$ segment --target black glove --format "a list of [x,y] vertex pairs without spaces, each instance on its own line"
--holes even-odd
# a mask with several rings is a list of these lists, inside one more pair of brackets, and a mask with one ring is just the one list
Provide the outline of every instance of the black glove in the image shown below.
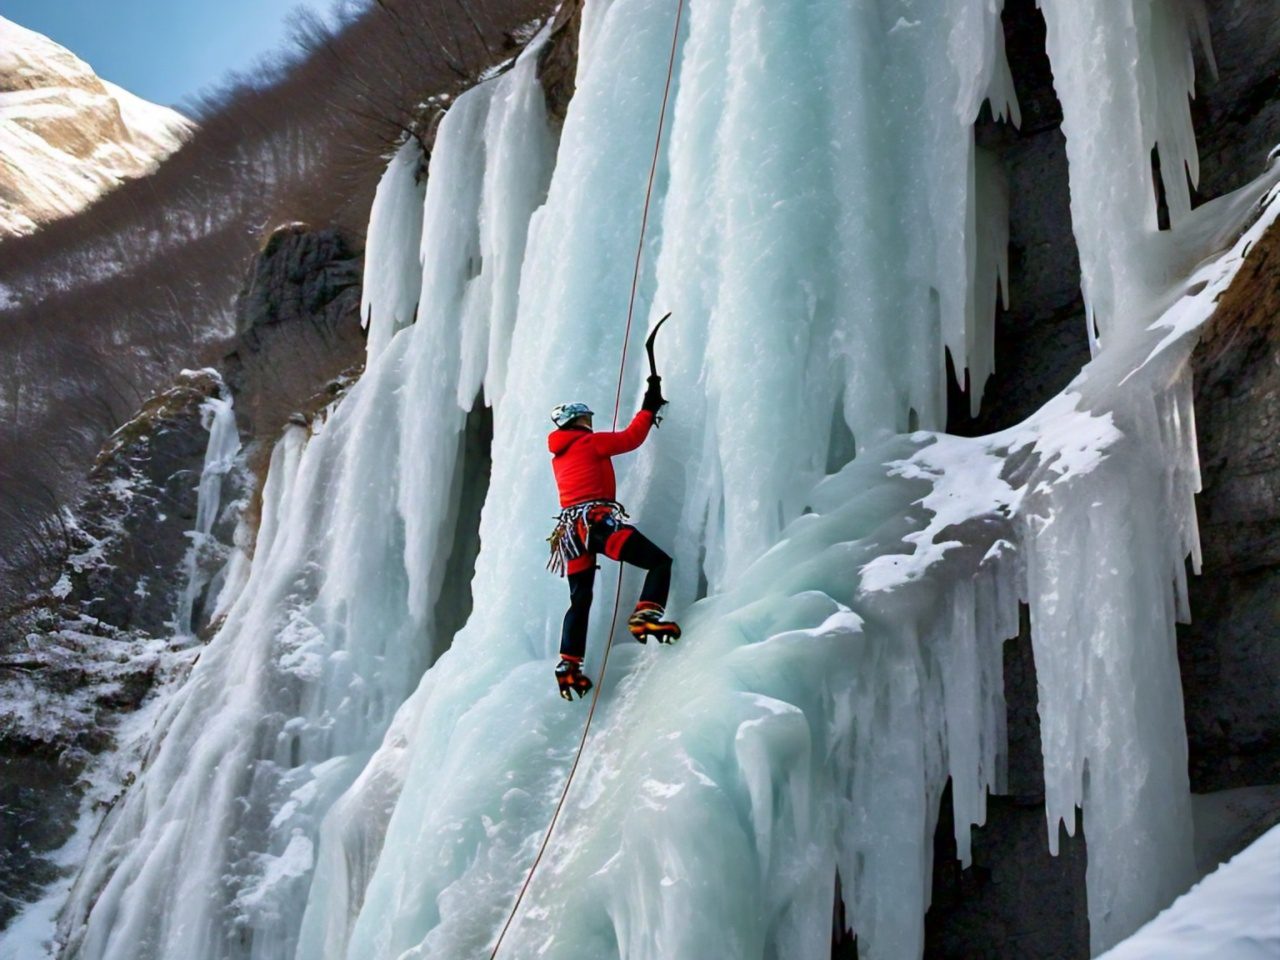
[[648,381],[648,387],[645,394],[641,409],[652,413],[656,415],[667,402],[661,393],[661,376],[649,376]]

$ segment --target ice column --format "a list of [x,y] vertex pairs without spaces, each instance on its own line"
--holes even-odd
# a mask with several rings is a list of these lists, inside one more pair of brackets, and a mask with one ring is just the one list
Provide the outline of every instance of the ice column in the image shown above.
[[[658,209],[641,284],[641,316],[676,309],[660,353],[676,401],[652,451],[627,469],[623,496],[661,540],[694,552],[685,574],[698,571],[697,550],[706,544],[708,578],[721,587],[775,540],[784,523],[805,509],[805,490],[829,467],[834,415],[864,449],[894,430],[941,420],[941,296],[929,291],[946,282],[964,331],[969,253],[943,268],[935,231],[968,244],[972,116],[958,116],[953,84],[969,67],[923,69],[916,58],[946,52],[950,21],[940,15],[885,31],[910,10],[896,4],[886,26],[878,12],[835,2],[784,6],[755,2],[691,4],[678,62],[675,112],[656,187]],[[580,718],[564,711],[547,680],[564,601],[562,583],[540,575],[554,494],[545,448],[546,412],[557,401],[582,398],[609,416],[639,221],[674,10],[653,0],[588,4],[576,93],[565,124],[547,204],[533,216],[505,391],[496,407],[492,495],[484,508],[473,617],[405,706],[368,771],[327,818],[300,952],[324,944],[330,957],[470,956],[486,948],[546,819]],[[923,181],[934,139],[912,132],[923,109],[937,110],[936,128],[954,139],[962,186],[906,224],[895,203],[931,193]],[[769,902],[810,945],[827,931],[804,921],[829,912],[833,869],[813,871],[797,907],[788,886]],[[726,927],[680,913],[681,889],[673,889],[660,927],[671,935],[643,955],[698,955],[679,949]],[[587,956],[614,934],[599,914],[547,896],[574,935],[555,947],[565,955]],[[923,889],[912,872],[913,900],[885,893],[887,950],[904,921],[917,936]],[[907,848],[923,865],[928,828],[915,818],[912,838],[883,849],[886,868]],[[903,509],[911,491],[862,502],[858,521],[893,527],[874,508]],[[838,615],[838,603],[818,597],[799,600],[787,623],[810,627],[801,615]],[[725,799],[720,826],[697,841],[707,851],[739,822],[742,806]],[[744,757],[772,757],[793,735],[746,738]],[[634,410],[641,372],[634,351],[623,390],[623,420]],[[768,709],[732,689],[730,719],[752,720]],[[463,354],[424,352],[413,364],[472,367]],[[476,241],[464,234],[464,244],[436,251],[458,266],[474,255]],[[768,876],[795,877],[796,858],[780,852]],[[901,94],[886,120],[883,101],[904,78],[916,95]],[[638,757],[626,766],[629,790],[649,767]],[[912,683],[903,674],[897,708],[910,712]],[[607,839],[573,877],[591,878]],[[659,887],[663,876],[642,870],[629,881]],[[457,131],[476,130],[480,121],[458,112]],[[924,786],[905,818],[930,806]],[[997,54],[993,20],[987,19],[993,76]],[[470,204],[474,184],[460,184],[459,205]],[[718,725],[707,745],[712,754],[724,743]],[[619,651],[623,677],[636,650]],[[889,45],[898,72],[883,76]],[[692,707],[690,730],[709,716]],[[993,760],[972,781],[995,775]],[[731,919],[735,901],[715,905]],[[796,791],[806,782],[797,761]]]
[[[1082,807],[1088,847],[1087,886],[1091,941],[1095,951],[1107,948],[1151,916],[1192,881],[1190,798],[1183,713],[1174,632],[1178,602],[1172,565],[1186,555],[1170,533],[1170,504],[1153,493],[1165,487],[1166,466],[1137,442],[1120,446],[1088,481],[1068,485],[1058,493],[1033,498],[1026,517],[1027,587],[1037,674],[1050,849],[1056,854],[1060,820],[1073,832],[1076,807]],[[1164,427],[1154,416],[1139,424],[1157,434]]]
[[[422,240],[423,265],[418,327],[406,351],[406,416],[398,423],[403,448],[411,453],[404,462],[398,509],[405,522],[405,567],[410,579],[409,606],[416,617],[423,617],[442,580],[456,514],[457,478],[444,465],[455,464],[467,412],[477,402],[493,403],[503,390],[516,308],[520,272],[531,215],[545,198],[554,145],[548,132],[542,91],[535,78],[540,39],[530,47],[510,73],[461,95],[441,123],[430,171]],[[435,509],[440,500],[423,493],[442,484],[453,484],[449,511]],[[530,362],[517,353],[517,362]]]
[[421,266],[419,257],[425,188],[423,151],[416,137],[409,137],[397,151],[376,190],[367,234],[361,315],[368,332],[367,350],[370,361],[379,355],[396,332],[414,321],[421,284]]
[[1188,100],[1195,92],[1190,42],[1193,29],[1206,36],[1200,0],[1039,0],[1047,25],[1047,49],[1053,65],[1055,88],[1062,103],[1070,173],[1072,220],[1080,255],[1084,293],[1089,313],[1091,342],[1134,332],[1151,297],[1167,282],[1152,239],[1157,229],[1157,207],[1151,160],[1153,148],[1158,150],[1171,223],[1175,228],[1190,211],[1188,176],[1193,185],[1198,178],[1198,162]]
[[223,389],[223,396],[209,398],[201,407],[202,424],[210,433],[198,488],[197,515],[194,529],[186,535],[192,540],[185,559],[186,582],[179,597],[174,626],[178,635],[189,635],[200,625],[193,622],[196,602],[207,587],[219,563],[218,546],[212,535],[213,527],[220,515],[224,480],[234,467],[241,445],[236,424],[232,397]]

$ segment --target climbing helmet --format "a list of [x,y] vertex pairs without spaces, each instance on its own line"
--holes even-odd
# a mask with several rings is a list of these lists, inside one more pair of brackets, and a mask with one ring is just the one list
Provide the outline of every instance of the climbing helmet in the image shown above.
[[593,411],[584,403],[578,402],[559,404],[551,411],[551,418],[557,427],[563,428],[579,417],[593,415]]

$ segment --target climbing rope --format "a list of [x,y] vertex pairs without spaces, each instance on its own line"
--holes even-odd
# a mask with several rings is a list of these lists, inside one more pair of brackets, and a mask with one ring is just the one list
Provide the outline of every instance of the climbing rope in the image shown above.
[[[662,140],[665,127],[685,0],[678,0],[668,65],[653,154],[647,184],[631,285],[615,396],[612,429],[617,430],[628,345],[632,328],[646,233]],[[566,802],[575,775],[578,769],[603,687],[619,614],[622,582],[622,568],[620,563],[608,637],[599,673],[578,746],[564,786],[541,844],[508,917],[490,954],[490,960],[495,960],[506,935],[516,917],[536,871],[542,860]]]

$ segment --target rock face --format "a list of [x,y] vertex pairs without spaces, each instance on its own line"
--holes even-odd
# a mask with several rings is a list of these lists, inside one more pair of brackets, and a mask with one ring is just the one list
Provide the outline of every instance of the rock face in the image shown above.
[[242,432],[256,439],[272,438],[292,414],[329,401],[325,386],[363,362],[364,340],[359,317],[363,263],[339,231],[332,229],[314,231],[300,223],[277,228],[253,264],[236,306],[237,340],[222,365],[226,380],[235,395],[237,415]]
[[[114,730],[119,717],[138,708],[161,671],[162,653],[143,636],[121,631],[83,614],[76,606],[47,600],[16,615],[11,613],[0,627],[0,891],[0,930],[8,923],[18,908],[59,875],[59,867],[50,855],[68,840],[77,824],[81,799],[89,785],[83,778],[97,756],[116,745]],[[110,786],[100,798],[108,803],[114,794]]]
[[91,67],[69,51],[45,37],[0,17],[0,236],[29,233],[48,220],[75,213],[124,180],[144,175],[180,146],[194,130],[193,124],[175,111],[148,102],[96,76]]
[[556,124],[563,124],[567,113],[568,105],[576,88],[576,73],[584,0],[569,0],[560,6],[553,21],[551,37],[541,56],[538,71],[538,75],[546,96],[548,114]]
[[1201,50],[1197,57],[1197,98],[1191,103],[1201,161],[1200,197],[1217,197],[1250,181],[1260,172],[1262,161],[1280,142],[1280,3],[1275,0],[1208,0],[1208,10],[1216,73]]
[[57,876],[58,868],[50,855],[71,837],[84,793],[97,789],[100,803],[110,803],[126,774],[122,771],[91,784],[96,758],[118,745],[115,728],[122,717],[137,710],[159,679],[180,677],[196,651],[171,650],[164,637],[184,570],[183,560],[196,513],[197,486],[208,439],[200,407],[224,388],[212,372],[186,373],[175,386],[154,398],[107,442],[91,475],[89,488],[69,523],[70,556],[64,574],[52,591],[0,616],[0,891],[0,929],[20,905]]
[[198,483],[209,437],[200,407],[224,388],[221,380],[213,371],[185,372],[175,386],[151,399],[134,418],[111,435],[90,476],[90,490],[76,508],[71,563],[64,580],[65,599],[82,607],[84,613],[121,630],[140,630],[157,637],[166,634],[183,573],[183,560],[189,544],[186,534],[192,529],[196,516]]
[[1199,792],[1280,783],[1280,497],[1280,235],[1274,229],[1254,248],[1193,356],[1203,489],[1198,504],[1205,573],[1190,580],[1193,622],[1180,631],[1179,651],[1186,699],[1192,785]]

